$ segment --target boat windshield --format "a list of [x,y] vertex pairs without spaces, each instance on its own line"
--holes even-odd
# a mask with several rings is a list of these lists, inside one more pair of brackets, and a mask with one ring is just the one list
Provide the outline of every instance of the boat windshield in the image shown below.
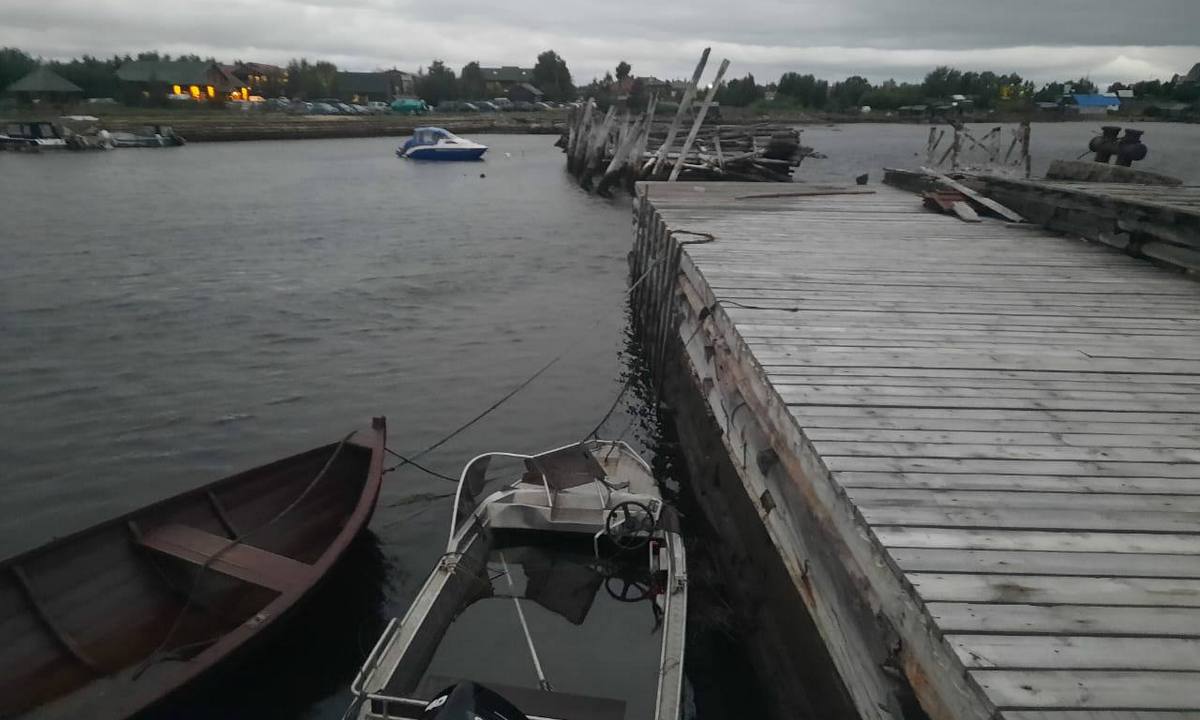
[[478,456],[468,463],[460,477],[450,534],[449,549],[453,550],[457,543],[456,538],[461,529],[488,498],[498,491],[523,483],[541,486],[545,491],[547,505],[553,507],[556,492],[594,482],[605,483],[606,473],[592,453],[593,445],[588,442],[563,447],[534,456],[509,453],[491,453]]
[[418,128],[414,133],[414,140],[417,145],[432,145],[436,144],[440,141],[452,144],[457,142],[459,138],[446,130],[439,128]]

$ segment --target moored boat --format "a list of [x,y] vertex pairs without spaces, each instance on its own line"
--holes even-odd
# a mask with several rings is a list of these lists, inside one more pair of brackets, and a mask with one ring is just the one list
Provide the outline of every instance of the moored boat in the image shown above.
[[185,139],[176,134],[171,126],[155,125],[144,127],[135,132],[127,132],[115,131],[110,134],[114,145],[119,148],[142,148],[177,147],[185,144]]
[[442,128],[430,127],[415,128],[413,135],[396,151],[398,156],[409,159],[462,161],[481,159],[488,147],[484,145],[459,137]]
[[484,718],[576,720],[677,720],[681,714],[687,593],[685,552],[673,511],[664,504],[648,465],[625,443],[596,440],[531,455],[492,453],[472,459],[460,477],[447,548],[403,619],[390,622],[352,685],[356,703],[347,715],[357,712],[363,720],[414,718],[465,720]]
[[0,563],[0,717],[124,719],[150,707],[203,676],[265,633],[321,582],[370,519],[380,490],[386,429],[382,417],[369,430],[181,494],[53,542]]
[[37,152],[48,150],[70,149],[67,141],[61,128],[54,123],[41,121],[33,122],[12,122],[7,124],[3,133],[0,133],[0,150],[12,150]]

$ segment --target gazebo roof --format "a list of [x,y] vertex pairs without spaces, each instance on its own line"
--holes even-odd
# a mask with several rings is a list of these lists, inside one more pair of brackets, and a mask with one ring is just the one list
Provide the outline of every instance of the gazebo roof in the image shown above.
[[7,91],[13,93],[23,92],[28,93],[83,93],[82,88],[67,80],[45,66],[40,66],[8,87]]

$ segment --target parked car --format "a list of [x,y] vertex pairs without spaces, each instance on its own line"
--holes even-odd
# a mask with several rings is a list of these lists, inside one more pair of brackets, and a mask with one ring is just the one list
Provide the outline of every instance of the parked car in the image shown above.
[[479,108],[474,104],[468,102],[458,101],[445,101],[437,106],[436,110],[440,113],[453,113],[478,112]]
[[556,109],[556,106],[550,103],[542,101],[533,103],[535,109],[542,110],[551,110]]
[[475,105],[480,112],[498,112],[500,107],[488,101],[479,101],[470,104]]
[[309,110],[312,114],[325,115],[335,115],[340,113],[339,109],[329,103],[321,102],[306,103],[311,106]]
[[392,108],[389,103],[382,101],[370,101],[367,103],[367,107],[371,113],[381,114],[386,113]]
[[518,111],[525,112],[532,111],[534,108],[533,103],[525,101],[516,101],[510,103],[509,109],[513,111]]
[[490,102],[495,105],[501,109],[508,109],[513,103],[510,99],[502,97],[498,97],[500,98],[495,98]]
[[424,100],[413,98],[399,98],[392,102],[390,106],[390,110],[396,113],[408,115],[418,115],[427,113],[431,110]]

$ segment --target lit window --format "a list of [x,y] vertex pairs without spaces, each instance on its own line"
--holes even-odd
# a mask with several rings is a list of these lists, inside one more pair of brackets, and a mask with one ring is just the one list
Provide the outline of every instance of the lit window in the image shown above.
[[199,87],[195,85],[191,85],[189,88],[189,94],[195,99],[199,99],[201,94]]
[[182,94],[182,89],[180,85],[179,84],[175,84],[174,86],[173,84],[173,94],[178,95]]
[[210,86],[206,86],[207,94],[209,98],[215,97],[215,90],[213,86],[209,85]]

